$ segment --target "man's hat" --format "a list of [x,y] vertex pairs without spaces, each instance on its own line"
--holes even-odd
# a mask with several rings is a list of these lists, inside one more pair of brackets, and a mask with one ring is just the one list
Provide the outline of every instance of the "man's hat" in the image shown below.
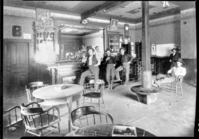
[[108,51],[112,52],[111,49],[106,49],[106,53]]
[[92,47],[88,47],[87,52],[91,49],[92,49],[93,53],[95,51]]
[[171,49],[171,51],[176,50],[176,48],[172,48],[174,49]]
[[121,46],[120,51],[123,49],[125,52],[126,50],[123,46],[122,48]]
[[180,58],[175,62],[180,62],[180,63],[184,64],[183,60]]

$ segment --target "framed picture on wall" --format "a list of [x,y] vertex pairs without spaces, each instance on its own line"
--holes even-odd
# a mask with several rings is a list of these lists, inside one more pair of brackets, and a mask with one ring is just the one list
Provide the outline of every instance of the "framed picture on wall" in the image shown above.
[[50,11],[48,10],[40,9],[36,9],[36,18],[37,22],[42,23],[44,25],[50,25],[51,24],[51,20]]
[[118,26],[118,20],[115,19],[111,19],[110,26],[110,30],[117,30]]

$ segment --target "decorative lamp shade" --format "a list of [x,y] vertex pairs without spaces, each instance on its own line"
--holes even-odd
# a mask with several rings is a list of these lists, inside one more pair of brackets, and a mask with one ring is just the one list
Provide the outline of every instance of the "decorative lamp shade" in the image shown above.
[[129,37],[129,25],[128,24],[124,24],[124,37]]

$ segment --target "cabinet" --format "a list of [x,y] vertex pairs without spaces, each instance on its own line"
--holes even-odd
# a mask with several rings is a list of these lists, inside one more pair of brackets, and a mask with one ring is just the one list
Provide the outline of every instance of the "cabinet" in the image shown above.
[[113,53],[118,53],[120,48],[121,48],[120,38],[122,37],[123,39],[123,35],[122,34],[114,33],[107,33],[108,39],[107,38],[108,42],[108,48],[112,50]]

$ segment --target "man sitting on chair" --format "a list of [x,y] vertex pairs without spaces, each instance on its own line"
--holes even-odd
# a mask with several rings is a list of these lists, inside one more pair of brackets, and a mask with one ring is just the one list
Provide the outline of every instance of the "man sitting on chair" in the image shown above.
[[173,76],[177,79],[175,80],[179,80],[186,75],[186,68],[182,67],[183,62],[181,58],[179,58],[176,63],[176,67],[172,67],[167,73],[169,74],[173,74],[171,75]]
[[95,87],[96,91],[98,88],[97,84],[97,80],[99,79],[99,67],[98,67],[100,64],[101,60],[95,55],[94,54],[94,50],[93,48],[89,48],[88,51],[89,56],[86,57],[88,58],[85,58],[82,62],[86,63],[88,66],[88,70],[84,71],[81,75],[79,83],[81,85],[83,85],[85,81],[86,76],[93,74],[94,74],[95,78]]
[[156,76],[154,80],[153,78],[152,85],[155,86],[159,87],[160,85],[160,84],[172,82],[176,81],[180,81],[180,79],[186,75],[186,68],[182,67],[183,62],[181,58],[179,58],[176,63],[176,66],[172,67],[167,73],[168,75],[171,74],[172,76],[168,78],[166,78],[163,80],[158,80],[157,78],[159,75]]

